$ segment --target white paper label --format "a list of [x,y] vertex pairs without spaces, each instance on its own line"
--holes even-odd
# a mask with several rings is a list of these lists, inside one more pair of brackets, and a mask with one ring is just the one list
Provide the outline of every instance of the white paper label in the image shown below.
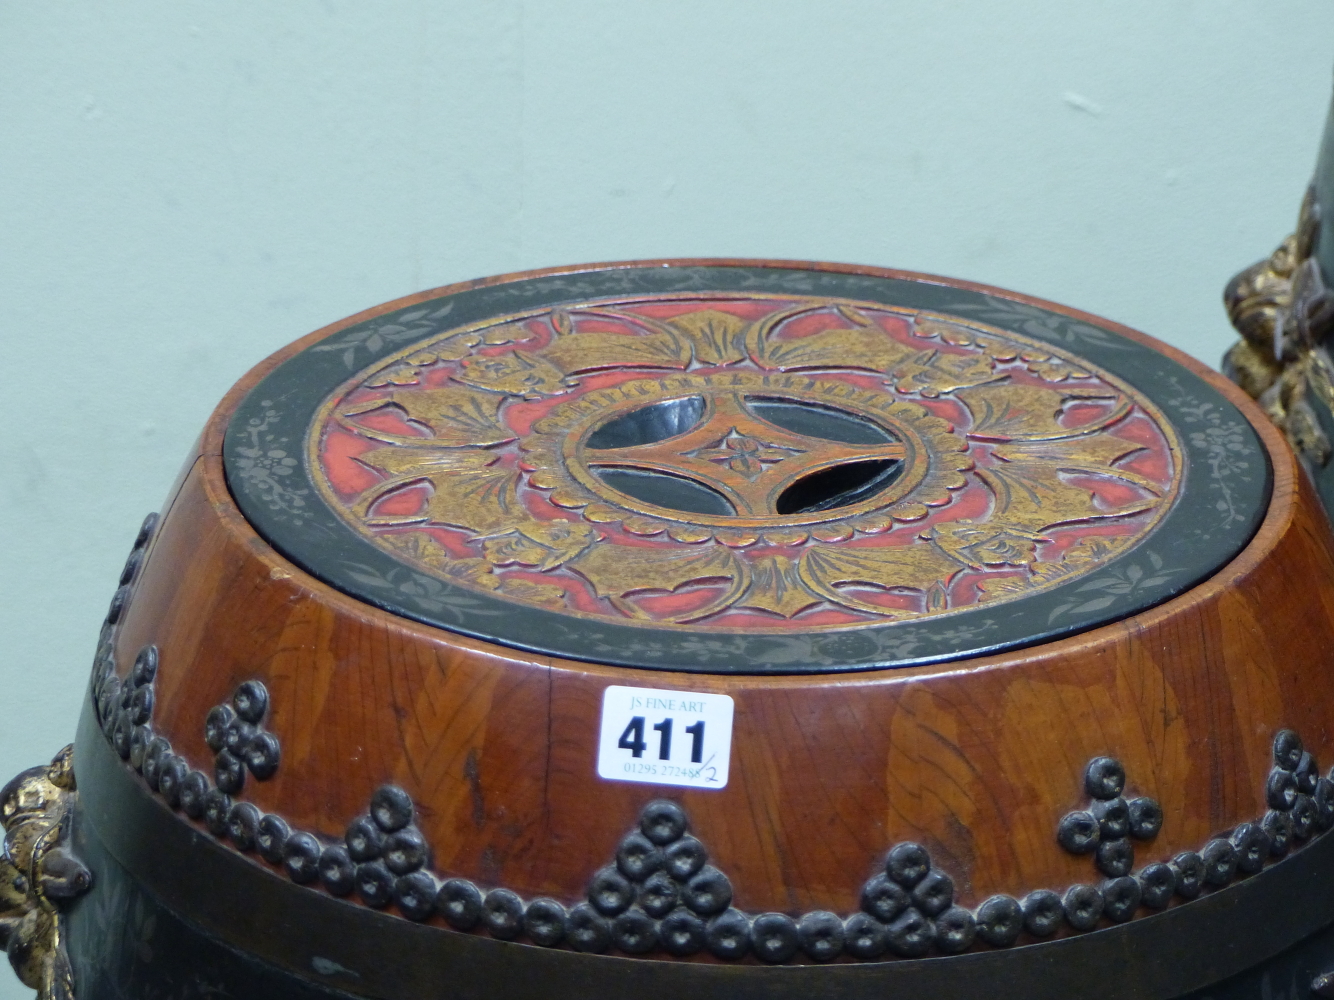
[[609,686],[604,694],[598,757],[598,774],[606,779],[713,789],[722,789],[728,782],[734,704],[731,697],[724,695],[616,686]]

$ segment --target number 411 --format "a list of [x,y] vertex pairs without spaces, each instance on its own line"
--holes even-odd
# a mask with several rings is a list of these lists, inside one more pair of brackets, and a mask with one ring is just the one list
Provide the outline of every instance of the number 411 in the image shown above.
[[[630,750],[635,758],[642,757],[647,746],[645,739],[645,728],[646,718],[642,716],[634,716],[621,735],[618,744],[618,748]],[[670,760],[673,723],[673,719],[669,716],[651,727],[659,735],[658,759],[663,760]],[[702,763],[705,722],[701,720],[685,728],[684,732],[692,737],[691,763]]]

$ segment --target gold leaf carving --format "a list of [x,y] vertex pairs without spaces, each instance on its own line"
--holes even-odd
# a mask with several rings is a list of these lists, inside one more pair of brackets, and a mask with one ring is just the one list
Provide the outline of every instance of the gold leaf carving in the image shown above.
[[517,564],[534,567],[540,571],[548,570],[565,563],[577,556],[597,540],[598,532],[589,525],[558,519],[551,521],[529,521],[483,539],[483,549],[487,560],[495,565]]
[[454,377],[462,382],[488,391],[527,398],[539,398],[563,393],[572,384],[566,379],[565,374],[544,358],[518,350],[501,355],[467,358],[462,363],[461,370]]
[[[1037,440],[1061,438],[1096,432],[1124,417],[1131,407],[1130,401],[1111,390],[1083,389],[1056,389],[1005,384],[962,389],[955,394],[967,407],[973,418],[972,435],[1000,440]],[[1115,405],[1097,421],[1074,428],[1064,427],[1057,421],[1067,403],[1074,400],[1093,401],[1115,401]]]
[[1086,487],[1068,484],[1060,478],[1060,470],[1053,466],[1034,463],[1008,463],[976,471],[996,496],[996,521],[1012,527],[1037,533],[1057,525],[1134,514],[1150,509],[1158,503],[1156,497],[1125,504],[1110,510],[1099,509],[1094,502],[1094,494]]
[[754,560],[751,565],[751,584],[741,599],[737,602],[739,606],[755,608],[789,618],[810,606],[821,602],[823,598],[813,593],[802,583],[796,561],[788,556],[768,555]]
[[681,332],[688,338],[697,362],[706,365],[723,365],[744,360],[744,334],[749,325],[744,319],[719,310],[707,309],[680,315],[667,321],[667,325]]
[[[385,396],[358,404],[339,413],[338,420],[345,427],[360,435],[393,444],[419,446],[429,442],[442,447],[485,446],[513,440],[514,434],[499,421],[498,412],[504,397],[460,387],[445,387],[437,389],[397,389]],[[412,421],[430,429],[432,437],[400,435],[371,428],[350,419],[390,406],[398,408]]]
[[890,374],[893,382],[901,392],[916,392],[929,398],[960,389],[974,386],[1005,377],[995,372],[992,360],[985,355],[962,355],[932,350],[920,353],[895,367]]
[[950,555],[976,569],[1000,566],[1026,566],[1036,561],[1036,542],[1041,539],[1041,535],[1008,527],[988,524],[980,525],[963,521],[935,527],[931,533],[932,540]]
[[506,595],[523,601],[555,607],[559,607],[564,604],[565,589],[553,584],[538,583],[519,578],[506,578],[500,582],[500,591]]
[[731,584],[724,593],[705,607],[689,614],[669,619],[678,622],[701,618],[732,605],[746,588],[750,578],[743,563],[724,547],[717,546],[677,553],[659,549],[604,546],[594,546],[568,565],[591,582],[597,596],[609,599],[623,613],[636,619],[649,619],[648,615],[625,597],[632,594],[649,591],[674,591],[685,585],[710,580],[728,580]]
[[914,354],[912,350],[899,344],[877,326],[860,326],[828,330],[789,341],[773,340],[770,335],[778,324],[804,310],[786,310],[774,314],[751,326],[746,334],[748,353],[763,368],[784,370],[825,367],[858,368],[884,372]]
[[380,524],[426,522],[463,528],[484,533],[502,530],[527,516],[517,496],[517,472],[505,469],[486,468],[478,471],[448,473],[432,478],[434,492],[427,503],[425,513],[416,517],[388,518],[369,518],[367,523]]
[[575,333],[558,338],[542,351],[542,357],[565,373],[582,372],[611,367],[637,367],[683,369],[690,363],[690,345],[671,330],[642,336],[610,332]]
[[931,544],[915,543],[891,548],[843,547],[822,547],[809,549],[800,557],[799,568],[801,580],[811,591],[838,604],[883,615],[887,613],[885,608],[860,601],[837,590],[839,584],[859,584],[891,589],[929,590],[933,585],[945,582],[962,568],[962,564]]

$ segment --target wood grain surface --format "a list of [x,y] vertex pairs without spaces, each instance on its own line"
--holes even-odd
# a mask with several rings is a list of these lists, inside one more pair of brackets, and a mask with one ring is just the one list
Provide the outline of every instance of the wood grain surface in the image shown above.
[[[244,680],[262,679],[272,696],[267,728],[282,740],[282,764],[271,781],[248,781],[245,798],[302,828],[337,841],[380,784],[395,782],[412,794],[437,873],[574,903],[650,799],[680,800],[716,866],[731,878],[737,907],[750,912],[855,911],[860,889],[895,841],[918,840],[955,880],[960,904],[1098,880],[1090,859],[1063,852],[1054,838],[1060,816],[1085,804],[1082,769],[1096,755],[1116,755],[1127,767],[1127,794],[1153,795],[1166,811],[1162,832],[1137,850],[1138,864],[1166,859],[1263,813],[1273,734],[1294,728],[1323,765],[1334,763],[1326,662],[1334,641],[1334,549],[1327,521],[1283,442],[1241,392],[1194,361],[1133,331],[1117,330],[1173,356],[1224,392],[1254,424],[1273,457],[1274,493],[1266,519],[1250,546],[1215,576],[1161,607],[1081,635],[1020,651],[928,667],[841,675],[774,677],[665,674],[536,657],[407,621],[351,599],[306,575],[259,538],[237,511],[224,482],[220,452],[226,420],[246,390],[277,362],[328,332],[318,331],[258,367],[220,405],[159,531],[119,638],[118,659],[124,665],[149,641],[161,649],[154,725],[195,768],[212,771],[203,719]],[[611,683],[725,693],[736,703],[730,783],[721,791],[670,789],[597,778],[596,741],[603,689]],[[357,320],[442,293],[438,290],[363,313]]]

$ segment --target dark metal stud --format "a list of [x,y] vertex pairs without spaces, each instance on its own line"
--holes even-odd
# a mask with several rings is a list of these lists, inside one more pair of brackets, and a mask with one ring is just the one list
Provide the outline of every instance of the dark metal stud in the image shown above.
[[885,867],[886,873],[892,880],[906,888],[912,888],[930,871],[930,858],[925,848],[913,842],[903,842],[894,846],[888,854]]
[[868,914],[883,923],[888,923],[909,907],[911,900],[909,893],[886,875],[880,874],[870,879],[863,888],[860,901],[862,909]]
[[635,906],[615,917],[611,927],[611,935],[612,941],[618,949],[628,954],[642,954],[653,950],[658,943],[657,923],[643,911]]
[[352,821],[346,832],[345,840],[351,860],[358,863],[374,860],[380,857],[383,851],[384,835],[369,816],[360,816]]
[[160,760],[159,769],[158,790],[170,807],[174,809],[180,808],[182,787],[190,771],[188,764],[181,756],[171,754]]
[[141,648],[137,655],[131,670],[131,677],[135,686],[140,687],[152,683],[156,676],[159,664],[159,655],[158,648],[151,643]]
[[1086,768],[1084,783],[1086,792],[1092,797],[1100,800],[1114,798],[1122,794],[1125,781],[1125,770],[1119,761],[1110,757],[1099,757],[1092,760]]
[[1095,801],[1089,810],[1098,822],[1101,840],[1105,841],[1123,838],[1129,833],[1130,823],[1129,807],[1124,799],[1118,796],[1110,799]]
[[1229,839],[1236,853],[1236,869],[1242,873],[1251,874],[1261,870],[1270,854],[1272,846],[1268,835],[1259,824],[1252,823],[1243,823],[1234,829]]
[[211,709],[205,721],[205,739],[208,746],[215,752],[222,750],[226,744],[226,733],[228,728],[236,719],[235,713],[229,705],[218,705]]
[[98,717],[102,727],[105,732],[112,723],[120,694],[120,679],[113,674],[104,681],[97,703]]
[[1284,857],[1290,849],[1293,835],[1293,828],[1290,814],[1286,812],[1271,810],[1264,817],[1261,822],[1261,826],[1270,839],[1270,852],[1272,857]]
[[1076,884],[1067,889],[1062,900],[1063,908],[1066,920],[1073,929],[1080,931],[1091,930],[1097,923],[1102,913],[1104,902],[1103,896],[1097,887],[1084,884]]
[[780,963],[788,961],[796,955],[800,943],[797,925],[788,915],[779,913],[765,913],[755,917],[751,923],[751,947],[757,957],[764,961],[772,963]]
[[844,947],[846,952],[855,958],[866,960],[874,959],[883,955],[887,947],[886,930],[883,924],[866,913],[855,913],[844,922]]
[[148,723],[152,717],[154,701],[154,692],[152,686],[144,686],[135,689],[132,696],[128,713],[131,722],[137,726],[142,726]]
[[721,959],[738,959],[744,956],[750,947],[750,920],[741,910],[729,909],[710,920],[706,926],[705,942],[710,953]]
[[122,684],[120,691],[119,707],[122,709],[128,709],[131,704],[135,690],[134,686],[127,682]]
[[1294,803],[1291,812],[1294,836],[1299,840],[1305,840],[1313,833],[1316,823],[1316,811],[1314,803],[1311,797],[1299,794]]
[[1276,766],[1288,771],[1294,771],[1299,764],[1303,750],[1302,743],[1296,733],[1291,730],[1285,729],[1279,731],[1274,738],[1273,747],[1273,756]]
[[827,911],[812,911],[802,916],[797,925],[798,939],[802,951],[814,961],[823,962],[837,958],[843,951],[845,942],[843,921],[836,915]]
[[733,892],[731,884],[726,875],[717,869],[707,865],[688,882],[682,892],[682,900],[690,909],[699,914],[707,916],[719,913],[728,908],[732,902]]
[[954,885],[952,879],[942,871],[932,868],[914,887],[911,894],[914,906],[928,917],[934,917],[946,910],[953,903]]
[[886,928],[886,942],[890,951],[902,957],[919,957],[929,950],[934,938],[934,927],[932,922],[915,909],[910,908],[889,924]]
[[224,732],[224,749],[239,757],[243,756],[252,741],[258,733],[258,729],[251,723],[239,718],[235,718],[229,723]]
[[280,762],[281,752],[279,740],[274,734],[266,731],[259,731],[250,741],[243,754],[246,765],[257,780],[266,780],[275,774]]
[[504,940],[512,940],[522,932],[525,908],[522,899],[513,890],[499,888],[489,891],[483,901],[482,919],[492,936]]
[[116,719],[112,734],[112,743],[120,758],[128,760],[130,756],[131,742],[135,724],[129,711],[123,709],[117,712]]
[[129,759],[132,766],[138,771],[142,771],[143,761],[148,747],[155,735],[149,726],[141,724],[135,727],[131,734]]
[[975,918],[977,936],[987,943],[999,947],[1011,946],[1017,939],[1024,927],[1024,916],[1022,907],[1018,901],[1007,895],[995,895],[986,900],[978,907]]
[[428,849],[425,839],[415,827],[406,827],[391,834],[385,838],[383,849],[383,860],[390,871],[397,875],[404,875],[420,868],[426,863],[428,856]]
[[1169,864],[1157,862],[1145,866],[1138,874],[1140,885],[1141,902],[1146,906],[1155,909],[1166,908],[1177,888],[1177,879],[1175,871]]
[[570,910],[567,923],[567,940],[577,951],[589,953],[600,953],[606,951],[611,942],[610,926],[588,903],[579,903]]
[[1206,871],[1204,862],[1200,855],[1194,852],[1183,852],[1174,857],[1170,863],[1176,877],[1176,893],[1184,899],[1193,899],[1199,895],[1204,886]]
[[243,789],[245,781],[245,766],[242,760],[225,748],[218,752],[215,758],[214,776],[217,787],[229,794],[237,794]]
[[678,907],[661,919],[658,930],[661,946],[669,953],[678,957],[684,957],[698,953],[705,946],[706,934],[706,926],[703,920],[685,908]]
[[1134,847],[1128,839],[1104,841],[1099,844],[1095,856],[1095,862],[1099,871],[1106,876],[1114,878],[1128,875],[1133,867],[1134,861]]
[[408,918],[415,921],[425,920],[433,911],[437,888],[435,881],[430,874],[423,871],[413,871],[396,879],[394,886],[394,901],[401,913]]
[[655,800],[644,807],[641,813],[640,827],[645,836],[653,843],[660,846],[671,843],[683,835],[688,825],[686,814],[680,805],[670,800]]
[[1147,841],[1153,839],[1161,829],[1163,821],[1163,809],[1155,799],[1148,797],[1137,797],[1128,802],[1129,833],[1134,838]]
[[196,770],[191,770],[182,784],[180,798],[181,808],[191,819],[199,819],[204,816],[206,798],[211,788],[208,778],[203,772]]
[[676,908],[680,899],[680,886],[662,870],[650,876],[640,887],[636,901],[641,908],[651,916],[661,919]]
[[482,915],[483,898],[479,889],[472,882],[454,877],[444,882],[437,893],[436,908],[450,925],[457,930],[466,931],[476,926]]
[[524,916],[524,930],[528,937],[536,944],[548,947],[554,946],[563,940],[567,931],[567,915],[564,907],[555,900],[548,898],[539,898],[528,904]]
[[697,873],[708,860],[707,852],[702,843],[693,836],[685,835],[665,848],[663,852],[665,871],[674,879],[684,882]]
[[355,886],[356,867],[351,860],[345,847],[335,845],[325,848],[321,853],[318,866],[320,879],[327,890],[334,896],[347,896]]
[[405,828],[412,820],[414,809],[412,801],[408,793],[401,788],[391,785],[383,785],[372,796],[370,813],[376,824],[387,834]]
[[591,881],[588,895],[590,904],[599,912],[607,916],[615,916],[627,910],[635,898],[635,890],[628,880],[614,867],[608,866],[595,873]]
[[230,796],[221,790],[213,787],[206,794],[204,800],[204,811],[203,818],[206,826],[211,833],[220,838],[225,836],[227,832],[227,818],[232,804]]
[[136,575],[143,559],[143,555],[142,551],[134,548],[131,552],[124,565],[118,581],[119,585],[124,586],[130,584]]
[[1296,776],[1290,771],[1279,768],[1275,768],[1270,771],[1266,786],[1266,801],[1270,808],[1281,810],[1290,810],[1294,806],[1298,792]]
[[1314,809],[1314,819],[1316,827],[1321,830],[1327,829],[1334,825],[1334,781],[1323,777],[1318,779],[1312,798]]
[[[287,822],[277,815],[269,814],[262,817],[258,824],[255,838],[258,851],[263,858],[273,864],[281,864],[285,858],[286,844],[292,832]],[[321,854],[322,859],[327,851]],[[351,868],[349,862],[349,878]]]
[[952,906],[937,917],[935,921],[935,942],[938,949],[946,953],[952,954],[966,951],[972,944],[977,930],[973,915],[967,910],[958,906]]
[[237,714],[245,722],[257,724],[262,720],[268,708],[269,702],[268,692],[264,684],[257,680],[249,680],[239,685],[231,700]]
[[1102,913],[1112,921],[1120,923],[1131,919],[1140,905],[1142,894],[1140,882],[1134,877],[1127,876],[1109,879],[1103,882],[1099,889],[1103,899]]
[[1047,937],[1059,928],[1064,917],[1063,901],[1055,891],[1043,889],[1027,894],[1021,904],[1024,916],[1024,927],[1031,934],[1037,937]]
[[1305,794],[1312,794],[1320,777],[1315,759],[1309,751],[1303,751],[1294,773],[1299,791]]
[[240,802],[233,805],[228,815],[228,836],[236,848],[242,851],[251,851],[256,845],[256,837],[261,815],[256,806],[247,802]]
[[1073,854],[1085,854],[1094,851],[1100,842],[1100,824],[1090,811],[1075,811],[1065,815],[1058,824],[1057,837],[1058,843],[1067,851]]
[[305,832],[294,832],[288,837],[285,848],[284,866],[289,877],[295,882],[303,884],[314,881],[319,875],[319,862],[322,852],[321,846],[314,836]]
[[107,624],[115,625],[119,623],[130,595],[130,586],[121,586],[115,592],[109,606],[105,620]]
[[134,543],[134,549],[144,549],[156,530],[160,520],[160,515],[154,512],[147,515],[142,522]]
[[171,744],[165,737],[157,736],[151,740],[145,752],[142,769],[143,776],[150,789],[157,791],[159,786],[160,767],[163,758],[171,752]]
[[363,863],[357,866],[355,877],[355,887],[360,898],[369,906],[376,908],[382,908],[388,904],[392,898],[395,877],[381,861],[376,860]]
[[1208,842],[1199,853],[1204,866],[1204,881],[1207,885],[1220,886],[1228,884],[1235,875],[1237,863],[1237,854],[1231,843],[1224,839],[1218,838]]
[[640,832],[632,832],[624,837],[618,846],[616,856],[618,869],[631,881],[640,882],[662,867],[664,859],[661,850]]

